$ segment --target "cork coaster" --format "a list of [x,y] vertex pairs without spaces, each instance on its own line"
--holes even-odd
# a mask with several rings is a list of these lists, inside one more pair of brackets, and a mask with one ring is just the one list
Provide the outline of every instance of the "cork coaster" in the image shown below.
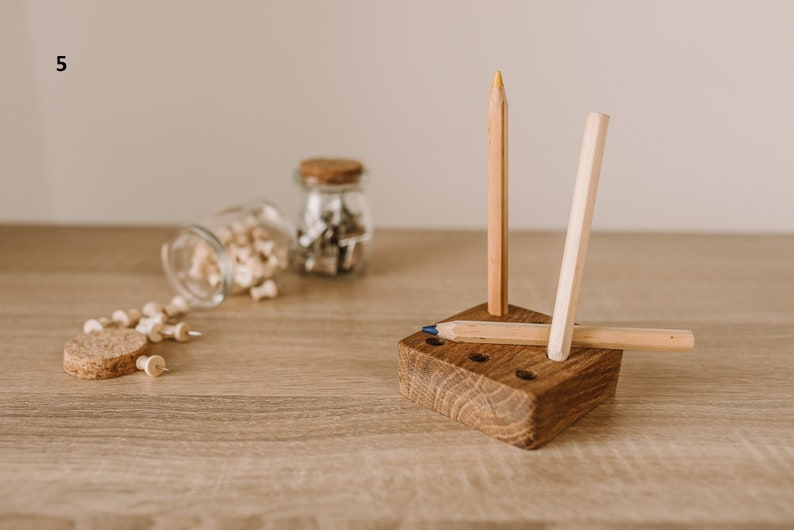
[[331,185],[342,184],[352,184],[360,181],[363,167],[360,161],[349,159],[327,158],[314,158],[305,160],[300,163],[299,170],[305,184],[327,184]]
[[99,379],[112,378],[138,371],[135,362],[138,357],[147,353],[148,345],[147,337],[131,328],[110,328],[76,336],[67,342],[64,347],[63,367],[66,373],[81,379]]

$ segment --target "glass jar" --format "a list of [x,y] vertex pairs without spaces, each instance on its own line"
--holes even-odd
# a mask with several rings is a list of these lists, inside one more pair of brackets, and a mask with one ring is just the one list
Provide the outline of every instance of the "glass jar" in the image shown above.
[[295,178],[305,191],[305,204],[298,227],[295,260],[296,268],[301,272],[331,277],[354,275],[365,271],[369,259],[372,233],[372,225],[368,205],[363,190],[363,165],[356,160],[316,158],[302,161]]
[[194,306],[213,307],[219,304],[231,293],[249,291],[254,299],[271,298],[277,293],[273,279],[289,266],[289,254],[294,236],[294,228],[286,216],[272,204],[262,199],[243,206],[235,206],[218,213],[201,222],[183,227],[164,243],[161,250],[162,263],[168,279],[174,289]]

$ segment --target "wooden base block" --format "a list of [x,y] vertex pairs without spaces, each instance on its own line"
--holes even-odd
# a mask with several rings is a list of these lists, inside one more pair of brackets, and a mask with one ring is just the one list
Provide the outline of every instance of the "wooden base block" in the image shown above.
[[[398,343],[400,391],[405,397],[498,439],[525,449],[539,448],[616,392],[623,350],[574,348],[568,360],[559,363],[546,357],[546,347],[463,343],[446,341],[419,331]],[[544,323],[550,323],[550,316],[510,305],[508,315],[493,318],[487,311],[487,304],[481,304],[445,320],[475,320]]]

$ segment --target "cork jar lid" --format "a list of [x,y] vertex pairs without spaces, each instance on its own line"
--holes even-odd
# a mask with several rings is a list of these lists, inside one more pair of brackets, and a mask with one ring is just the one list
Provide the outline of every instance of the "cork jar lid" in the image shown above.
[[299,173],[304,184],[334,185],[355,184],[360,182],[363,171],[363,166],[361,162],[352,159],[332,158],[312,158],[301,162],[299,168]]
[[63,368],[66,373],[81,379],[106,379],[136,372],[137,368],[135,364],[138,357],[148,353],[148,342],[146,336],[132,329],[126,328],[108,328],[102,330],[76,336],[65,344],[63,355]]

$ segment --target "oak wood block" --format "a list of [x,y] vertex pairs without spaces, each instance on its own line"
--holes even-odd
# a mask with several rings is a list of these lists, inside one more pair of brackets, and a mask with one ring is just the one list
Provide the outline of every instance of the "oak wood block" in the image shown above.
[[[543,445],[616,392],[623,350],[607,349],[573,348],[570,357],[564,362],[553,361],[546,356],[546,347],[461,343],[441,339],[418,331],[398,343],[400,391],[405,397],[498,439],[525,449],[534,449]],[[498,318],[490,315],[486,304],[480,304],[445,320],[479,320],[542,323],[550,323],[550,316],[511,305],[507,315]]]

